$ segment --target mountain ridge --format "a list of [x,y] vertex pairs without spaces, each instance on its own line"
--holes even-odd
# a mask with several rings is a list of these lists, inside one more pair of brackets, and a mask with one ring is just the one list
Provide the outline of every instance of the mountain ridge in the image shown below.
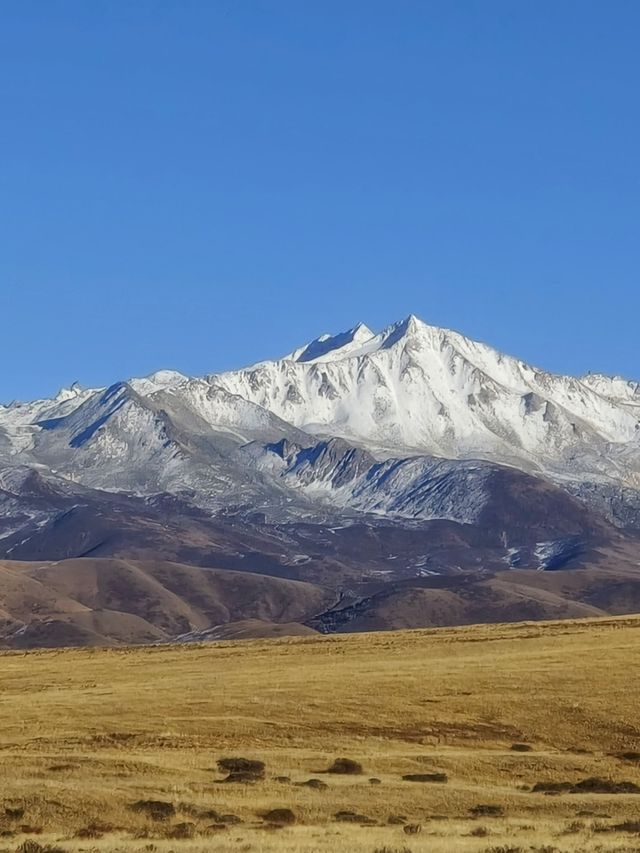
[[[242,370],[192,377],[167,369],[93,390],[74,384],[51,399],[0,407],[0,559],[26,561],[110,560],[237,573],[311,584],[326,604],[325,615],[305,616],[307,625],[274,626],[246,602],[219,622],[204,619],[147,580],[127,584],[121,605],[72,619],[47,604],[61,580],[54,577],[39,605],[31,581],[25,581],[26,599],[34,601],[33,618],[0,599],[0,613],[21,616],[16,643],[113,643],[128,635],[148,642],[176,636],[214,638],[226,635],[225,622],[238,623],[237,632],[330,631],[437,624],[519,614],[523,618],[620,611],[637,606],[640,580],[640,385],[595,374],[580,379],[547,373],[452,331],[429,326],[413,315],[376,333],[361,323],[338,335],[322,335],[278,360],[260,362]],[[131,607],[139,597],[159,602],[160,621],[176,610],[190,614],[168,631]],[[569,597],[549,579],[539,592],[536,575],[565,575],[567,590],[582,577]],[[91,564],[81,562],[71,573],[80,590]],[[114,563],[104,577],[122,578]]]
[[630,489],[640,488],[640,385],[596,374],[580,379],[545,372],[453,331],[427,325],[413,314],[376,334],[362,323],[339,335],[323,335],[279,360],[267,361],[239,370],[193,378],[167,369],[143,378],[117,382],[105,389],[81,389],[76,383],[51,399],[0,407],[0,468],[14,464],[40,466],[89,486],[144,494],[194,490],[203,505],[212,505],[240,482],[253,502],[268,500],[267,492],[277,487],[267,471],[255,469],[256,453],[243,450],[254,442],[264,446],[284,439],[309,448],[325,438],[339,438],[379,460],[415,457],[489,461],[549,477],[560,484],[585,483],[586,494],[596,494],[590,483]]

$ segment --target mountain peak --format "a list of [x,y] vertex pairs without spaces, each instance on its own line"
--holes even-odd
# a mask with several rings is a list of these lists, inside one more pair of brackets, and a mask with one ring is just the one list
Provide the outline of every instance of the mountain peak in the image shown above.
[[429,326],[413,314],[409,314],[406,318],[391,325],[384,329],[378,337],[380,342],[380,348],[387,349],[400,341],[425,332],[431,332],[436,331],[435,327]]
[[407,331],[415,331],[427,325],[424,322],[414,314],[409,314],[401,323],[406,327]]
[[54,399],[57,402],[63,402],[72,399],[81,395],[84,389],[82,387],[79,382],[75,381],[69,388],[61,388]]
[[323,334],[308,344],[294,351],[287,358],[297,362],[305,362],[322,361],[329,357],[333,359],[343,357],[369,340],[374,337],[374,333],[364,323],[359,322],[355,327],[335,335]]

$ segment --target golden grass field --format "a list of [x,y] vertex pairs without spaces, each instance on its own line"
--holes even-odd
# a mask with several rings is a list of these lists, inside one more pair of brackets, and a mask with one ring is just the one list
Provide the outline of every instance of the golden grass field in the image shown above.
[[[619,756],[640,750],[640,616],[588,621],[484,626],[406,632],[120,649],[13,652],[0,655],[0,850],[37,853],[36,844],[64,851],[204,851],[404,853],[555,851],[640,851],[640,793],[535,793],[530,790],[538,782],[575,782],[591,777],[640,785],[640,755]],[[265,761],[266,780],[252,784],[224,783],[216,761],[233,755]],[[172,803],[176,814],[161,822],[129,808],[140,799]],[[323,773],[336,757],[348,757],[363,764],[362,776]],[[291,808],[296,824],[281,829],[269,826],[262,814],[272,808]],[[447,782],[408,782],[402,774],[445,772]],[[392,815],[421,826],[420,834],[408,834],[403,823],[389,824]],[[314,777],[329,786],[319,791],[297,784]],[[334,819],[341,810],[363,816],[351,824]],[[499,815],[473,815],[478,806],[498,809]],[[227,824],[218,816],[231,814],[243,822]],[[530,752],[513,751],[516,743],[528,744]]]

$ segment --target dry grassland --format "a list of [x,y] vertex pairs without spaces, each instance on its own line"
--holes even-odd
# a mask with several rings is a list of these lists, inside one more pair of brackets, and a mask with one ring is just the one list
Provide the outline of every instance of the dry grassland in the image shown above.
[[[8,653],[0,656],[0,850],[39,853],[39,848],[78,851],[301,853],[330,850],[357,853],[496,853],[640,850],[640,616],[592,621],[485,626],[396,633],[238,642],[196,646]],[[217,760],[237,756],[265,762],[265,780],[248,783],[226,783]],[[362,763],[363,774],[329,774],[324,771],[340,756]],[[263,815],[275,808],[292,810],[295,824],[275,827]],[[531,790],[542,783],[579,784],[576,792],[547,793]],[[406,774],[445,774],[446,781],[410,781],[401,779]],[[160,801],[164,806],[130,806],[141,801]],[[299,784],[316,778],[327,787]]]

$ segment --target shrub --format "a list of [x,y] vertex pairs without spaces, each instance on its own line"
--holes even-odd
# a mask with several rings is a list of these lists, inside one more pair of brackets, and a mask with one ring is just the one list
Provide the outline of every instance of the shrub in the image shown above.
[[635,762],[640,762],[640,752],[634,751],[625,751],[616,754],[616,757],[626,761]]
[[231,757],[218,760],[217,765],[221,772],[249,772],[264,775],[266,766],[264,762],[258,760],[239,757]]
[[470,813],[475,817],[500,817],[504,815],[504,811],[503,806],[491,804],[479,804],[469,809]]
[[5,807],[5,816],[10,820],[18,820],[24,817],[25,811],[24,807]]
[[531,746],[525,743],[513,743],[510,748],[512,751],[519,752],[530,752],[534,749]]
[[264,781],[264,777],[263,775],[245,771],[230,772],[221,782],[225,783],[229,783],[252,784],[258,782]]
[[370,817],[350,811],[343,811],[345,810],[335,813],[334,817],[337,822],[356,823],[362,825],[375,825],[376,821]]
[[175,816],[176,811],[174,803],[156,800],[139,800],[129,806],[130,810],[138,813],[142,813],[153,820],[158,821],[165,821]]
[[23,842],[17,849],[17,853],[44,853],[45,848],[37,842],[30,839]]
[[299,786],[307,787],[316,790],[326,790],[329,786],[323,781],[316,778],[312,778],[304,782],[299,783]]
[[242,819],[234,814],[221,814],[214,809],[208,809],[200,812],[198,816],[204,819],[212,820],[217,824],[221,824],[234,825],[242,823]]
[[105,833],[113,832],[113,826],[96,822],[91,822],[86,826],[79,829],[75,834],[75,838],[88,839],[97,839],[102,838]]
[[363,771],[362,765],[358,762],[348,758],[337,758],[326,772],[334,774],[351,775],[360,775]]
[[419,824],[408,824],[403,827],[404,834],[413,835],[419,834],[422,830],[422,826]]
[[486,837],[490,835],[490,831],[486,827],[480,826],[473,828],[469,834],[473,837]]
[[293,811],[288,808],[278,808],[268,811],[263,815],[263,819],[268,823],[273,825],[282,826],[291,825],[296,823],[296,817]]
[[635,794],[640,793],[640,787],[633,782],[627,781],[617,782],[596,777],[590,777],[575,783],[569,782],[537,782],[532,789],[534,793],[557,794],[567,793],[574,794],[584,793],[603,794]]
[[412,853],[412,851],[407,847],[398,848],[394,848],[387,846],[376,848],[372,853]]
[[640,834],[640,820],[627,820],[623,822],[613,826],[614,831],[637,834]]
[[220,771],[228,773],[227,777],[223,781],[227,782],[250,783],[263,780],[265,776],[265,763],[258,760],[237,757],[219,759],[217,765]]
[[404,781],[424,783],[445,783],[449,780],[445,773],[437,772],[435,773],[428,773],[406,774],[401,777]]
[[209,832],[215,833],[228,830],[228,826],[223,823],[214,823],[207,826],[206,830]]
[[165,834],[168,839],[190,839],[194,837],[196,833],[196,827],[194,823],[188,822],[182,822],[170,827]]
[[523,853],[523,847],[517,846],[503,845],[505,846],[495,846],[487,849],[484,853]]
[[372,785],[378,785],[382,784],[380,779],[375,777],[371,777],[370,779],[369,777],[369,783]]

